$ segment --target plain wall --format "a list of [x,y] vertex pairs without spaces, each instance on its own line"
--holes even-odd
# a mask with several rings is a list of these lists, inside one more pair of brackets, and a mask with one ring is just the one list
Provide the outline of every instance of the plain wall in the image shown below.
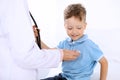
[[[92,40],[93,40],[100,45],[100,47],[108,53],[112,55],[115,50],[115,53],[120,53],[120,48],[119,50],[120,44],[120,36],[119,38],[120,30],[120,4],[119,6],[120,2],[119,0],[28,0],[29,4],[30,11],[31,11],[36,20],[39,27],[41,31],[41,37],[44,42],[51,47],[55,47],[59,42],[67,37],[66,33],[64,29],[63,12],[65,8],[68,4],[75,3],[81,3],[86,7],[87,13],[87,27],[86,32]],[[109,52],[108,49],[111,49],[112,51],[113,52]]]

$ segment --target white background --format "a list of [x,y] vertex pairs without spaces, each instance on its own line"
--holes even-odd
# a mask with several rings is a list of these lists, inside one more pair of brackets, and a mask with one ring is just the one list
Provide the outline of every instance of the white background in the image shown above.
[[[82,3],[86,9],[87,11],[87,28],[85,33],[88,34],[89,38],[90,38],[99,45],[101,49],[102,49],[110,64],[109,69],[109,78],[112,71],[112,76],[115,77],[110,79],[112,80],[116,80],[120,79],[120,77],[117,75],[120,74],[120,34],[120,0],[28,0],[30,10],[35,18],[39,27],[41,31],[41,38],[48,46],[53,47],[57,46],[58,42],[66,38],[67,36],[64,29],[63,14],[63,12],[66,6],[71,3]],[[114,73],[113,71],[117,70]],[[55,74],[58,72],[54,72]],[[118,66],[119,64],[119,68]]]

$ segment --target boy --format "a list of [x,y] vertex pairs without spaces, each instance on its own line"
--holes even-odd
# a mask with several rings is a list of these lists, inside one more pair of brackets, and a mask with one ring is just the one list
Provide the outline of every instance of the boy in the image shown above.
[[44,79],[41,80],[90,80],[90,78],[93,72],[95,65],[99,62],[101,66],[100,75],[100,80],[106,80],[107,78],[108,63],[106,59],[103,55],[103,53],[95,43],[89,39],[88,38],[88,37],[85,33],[84,35],[84,31],[86,28],[87,23],[86,22],[86,11],[84,7],[80,4],[70,4],[64,11],[64,25],[67,33],[69,37],[65,40],[60,42],[60,45],[59,43],[58,48],[63,49],[76,50],[80,52],[80,56],[75,60],[67,61],[63,61],[62,66],[62,73],[61,73],[57,76]]

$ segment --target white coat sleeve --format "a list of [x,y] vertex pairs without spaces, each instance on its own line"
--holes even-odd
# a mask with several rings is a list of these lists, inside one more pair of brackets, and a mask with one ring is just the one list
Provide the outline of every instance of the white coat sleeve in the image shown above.
[[3,19],[0,19],[1,20],[1,24],[3,24],[4,28],[4,30],[6,33],[8,41],[9,47],[11,54],[11,56],[16,64],[24,68],[36,68],[47,67],[45,68],[57,67],[59,64],[62,58],[62,54],[60,50],[40,50],[35,42],[34,35],[32,28],[31,22],[30,20],[29,11],[26,0],[3,0],[0,2],[5,2],[7,6],[5,6],[6,10],[3,10],[2,14],[0,16],[3,16]]

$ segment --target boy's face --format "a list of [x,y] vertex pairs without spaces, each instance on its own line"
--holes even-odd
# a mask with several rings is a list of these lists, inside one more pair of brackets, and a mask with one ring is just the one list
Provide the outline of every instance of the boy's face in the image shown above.
[[72,40],[76,40],[82,37],[84,33],[84,31],[86,27],[86,22],[82,20],[81,22],[78,18],[77,18],[73,16],[73,17],[66,19],[64,24],[66,31],[68,35],[68,36],[72,38]]

